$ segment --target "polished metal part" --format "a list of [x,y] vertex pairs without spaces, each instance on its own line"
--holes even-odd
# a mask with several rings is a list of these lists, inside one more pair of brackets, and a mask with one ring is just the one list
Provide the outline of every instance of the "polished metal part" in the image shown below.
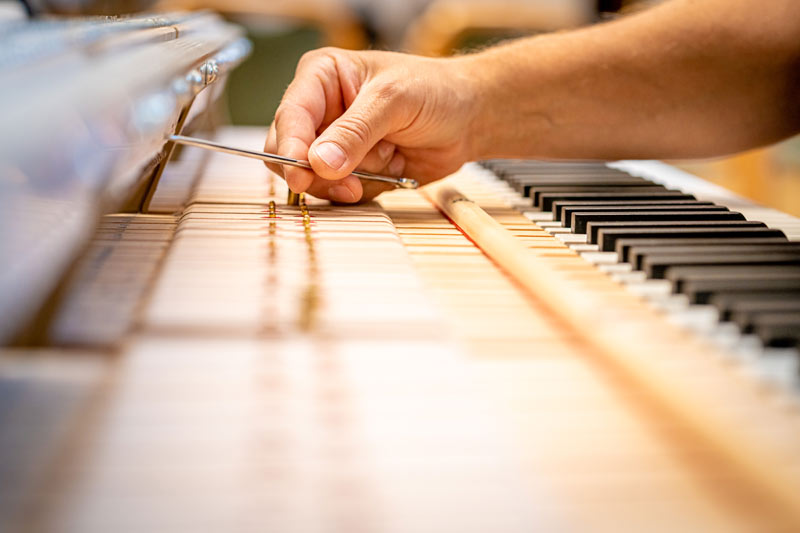
[[219,74],[219,68],[215,60],[212,59],[207,61],[198,68],[203,77],[203,81],[204,85],[208,85],[214,82],[217,78]]
[[[272,163],[308,169],[312,169],[310,162],[268,153],[233,147],[208,140],[178,135],[169,135],[168,140],[175,143],[187,145],[260,160]],[[418,188],[418,181],[409,178],[384,176],[361,171],[353,171],[351,174],[362,179],[392,184],[397,188],[414,189]]]

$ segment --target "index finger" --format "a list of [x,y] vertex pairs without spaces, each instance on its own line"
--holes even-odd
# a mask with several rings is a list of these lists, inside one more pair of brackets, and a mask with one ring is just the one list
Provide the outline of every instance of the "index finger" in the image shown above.
[[[295,78],[287,89],[276,113],[274,124],[277,149],[278,154],[291,158],[307,160],[309,147],[315,139],[317,130],[322,124],[327,114],[335,113],[339,103],[336,96],[340,91],[326,90],[326,85],[339,85],[334,64],[333,69],[324,61],[307,60],[298,67]],[[285,168],[284,175],[287,183],[294,192],[304,192],[312,182],[315,176],[312,171],[298,168]]]

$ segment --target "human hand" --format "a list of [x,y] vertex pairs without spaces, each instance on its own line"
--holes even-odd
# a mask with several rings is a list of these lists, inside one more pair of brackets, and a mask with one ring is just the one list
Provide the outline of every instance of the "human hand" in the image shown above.
[[307,52],[299,62],[294,80],[287,89],[277,111],[264,150],[292,158],[309,160],[314,170],[269,165],[272,170],[284,176],[291,190],[346,203],[370,199],[391,186],[374,182],[362,182],[350,173],[356,169],[382,174],[412,178],[423,184],[445,176],[456,170],[473,155],[470,131],[476,116],[474,102],[476,91],[464,58],[434,59],[397,53],[374,51],[354,52],[331,48]]

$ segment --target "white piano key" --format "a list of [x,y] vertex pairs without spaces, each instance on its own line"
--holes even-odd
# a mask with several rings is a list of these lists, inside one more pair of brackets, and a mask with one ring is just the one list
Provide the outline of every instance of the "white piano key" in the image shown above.
[[763,377],[769,382],[777,384],[785,387],[789,387],[796,383],[800,374],[800,358],[797,350],[793,349],[765,348],[761,356],[758,361],[758,365],[762,372]]
[[628,274],[632,273],[632,265],[629,263],[615,263],[613,264],[597,264],[597,268],[601,271],[606,273],[610,275],[615,274]]
[[635,284],[645,282],[647,278],[643,271],[629,271],[631,272],[612,273],[611,275],[612,279],[621,283],[628,284]]
[[570,249],[574,250],[576,252],[598,252],[600,247],[596,244],[577,243],[573,243],[568,245]]
[[596,265],[603,265],[608,266],[617,264],[619,259],[617,252],[598,252],[592,251],[590,252],[581,252],[580,255],[588,261]]
[[648,280],[641,282],[632,282],[627,284],[627,288],[637,295],[648,298],[662,298],[672,294],[672,284],[667,280]]
[[565,232],[560,233],[558,232],[552,232],[555,237],[561,241],[566,244],[578,244],[587,242],[587,234],[576,234]]
[[706,333],[711,332],[718,322],[718,311],[715,307],[708,305],[693,305],[684,309],[671,312],[667,315],[670,321],[682,327],[693,330],[698,333]]
[[649,300],[651,304],[660,310],[667,312],[679,312],[684,311],[689,308],[690,303],[687,297],[682,294],[677,294],[669,293],[671,294],[651,297]]
[[525,217],[534,222],[549,222],[553,221],[553,212],[529,211],[523,211],[522,213]]

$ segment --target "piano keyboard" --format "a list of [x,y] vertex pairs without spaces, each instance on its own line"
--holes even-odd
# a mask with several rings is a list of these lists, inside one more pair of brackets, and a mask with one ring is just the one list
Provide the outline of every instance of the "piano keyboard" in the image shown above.
[[[0,410],[0,468],[6,481],[0,494],[0,529],[68,531],[676,531],[792,531],[800,524],[794,494],[800,494],[800,433],[793,328],[781,329],[768,316],[791,317],[792,289],[772,290],[758,280],[792,283],[798,220],[756,207],[659,163],[625,162],[608,166],[495,161],[468,165],[445,182],[422,191],[394,191],[365,206],[337,207],[308,197],[299,208],[285,205],[286,186],[257,162],[213,154],[197,182],[192,172],[165,172],[154,202],[161,214],[123,220],[111,216],[73,280],[51,326],[51,348],[0,350],[0,390],[7,399]],[[525,284],[435,205],[451,187],[491,216],[534,263],[566,293],[524,291]],[[622,346],[616,361],[601,342],[638,329],[654,332],[651,343]],[[223,129],[220,142],[255,147],[264,140],[262,129]],[[711,258],[735,258],[727,263],[697,262],[692,243],[701,243]],[[578,329],[568,318],[575,311],[589,314]],[[109,294],[119,297],[120,311],[105,309]],[[731,431],[722,435],[696,425],[698,421]],[[565,294],[570,296],[563,313],[553,311]],[[734,280],[720,289],[711,281]]]
[[[554,163],[497,161],[484,163],[495,174],[486,177],[500,194],[542,227],[637,294],[643,295],[660,309],[670,311],[670,319],[705,334],[741,357],[756,360],[761,371],[796,388],[800,359],[796,350],[800,337],[800,223],[792,217],[766,208],[756,207],[745,200],[658,162],[633,162],[617,164],[616,168],[590,163]],[[657,183],[658,188],[646,193],[641,192]],[[681,200],[666,196],[682,194]]]

